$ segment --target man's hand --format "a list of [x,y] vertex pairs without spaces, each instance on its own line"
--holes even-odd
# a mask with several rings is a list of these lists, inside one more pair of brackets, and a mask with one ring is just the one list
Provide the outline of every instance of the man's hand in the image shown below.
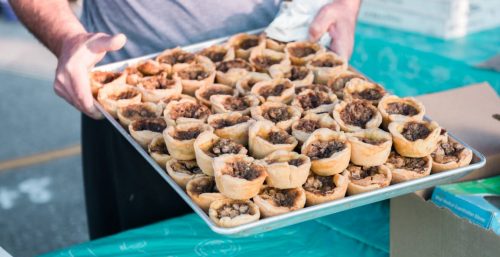
[[322,7],[314,19],[309,29],[309,36],[312,41],[317,41],[322,37],[324,33],[328,32],[332,39],[330,46],[331,50],[332,50],[344,58],[349,59],[353,51],[354,39],[354,34],[357,16],[360,4],[360,0],[337,0]]
[[92,34],[83,33],[69,39],[61,45],[61,50],[59,51],[58,60],[54,84],[54,92],[76,108],[91,117],[97,119],[102,118],[102,114],[98,111],[94,105],[93,98],[91,91],[88,73],[104,56],[107,51],[116,51],[123,47],[126,41],[126,37],[122,34],[111,36],[102,33]]

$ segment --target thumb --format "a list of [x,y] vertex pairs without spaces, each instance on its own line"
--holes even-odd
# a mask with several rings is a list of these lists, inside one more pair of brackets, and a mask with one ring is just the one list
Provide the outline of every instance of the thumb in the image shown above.
[[121,49],[125,44],[127,39],[125,35],[123,34],[117,34],[113,36],[108,35],[106,34],[100,33],[93,36],[95,37],[90,38],[88,42],[87,41],[87,46],[89,50],[95,53],[100,53],[108,51],[115,51]]

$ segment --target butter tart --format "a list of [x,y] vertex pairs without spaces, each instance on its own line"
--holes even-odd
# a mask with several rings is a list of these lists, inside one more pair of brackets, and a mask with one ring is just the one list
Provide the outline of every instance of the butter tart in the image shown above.
[[279,102],[287,104],[291,102],[295,96],[295,86],[290,80],[286,79],[272,79],[274,80],[258,82],[251,88],[251,93],[258,96],[262,102],[270,101],[268,102]]
[[128,129],[131,135],[143,148],[147,148],[148,146],[155,137],[162,135],[163,130],[165,130],[167,126],[166,121],[162,118],[146,118],[137,120],[136,120],[129,124]]
[[213,160],[214,158],[224,154],[240,154],[244,155],[247,153],[247,149],[242,145],[237,143],[230,139],[221,138],[213,133],[212,131],[205,131],[198,136],[194,142],[194,145],[193,145],[196,158],[198,165],[204,173],[210,176],[213,176]]
[[182,93],[190,95],[194,95],[194,92],[199,88],[205,85],[208,85],[213,83],[215,79],[215,71],[207,65],[197,64],[193,64],[188,66],[183,66],[177,70],[174,74],[174,78],[180,79],[183,89]]
[[259,159],[263,158],[269,154],[277,150],[282,150],[291,151],[297,146],[298,142],[294,137],[290,135],[284,130],[278,127],[270,121],[258,121],[251,125],[249,131],[249,149],[252,156]]
[[251,64],[246,61],[242,59],[237,58],[237,59],[225,61],[221,62],[216,65],[216,79],[217,83],[225,84],[232,87],[236,87],[235,86],[238,80],[239,80],[249,73],[255,71]]
[[260,216],[260,212],[258,207],[250,200],[241,200],[223,199],[215,201],[210,205],[209,212],[209,216],[215,224],[221,227],[233,227],[259,220]]
[[128,66],[124,71],[124,75],[126,84],[130,85],[137,86],[141,80],[145,77],[152,77],[160,74],[161,73],[169,73],[173,70],[170,65],[158,63],[156,60],[149,60],[141,61],[134,65]]
[[210,126],[214,128],[214,133],[218,136],[224,138],[230,139],[240,144],[244,145],[248,145],[248,135],[249,127],[256,121],[247,116],[237,112],[232,112],[230,113],[226,113],[214,114],[209,116],[207,122]]
[[308,90],[312,90],[315,92],[321,92],[329,94],[332,94],[332,92],[328,87],[327,85],[319,84],[307,84],[309,85],[297,86],[295,88],[295,93],[298,94],[302,93],[304,91]]
[[165,108],[164,113],[164,117],[168,125],[172,126],[178,124],[197,122],[198,123],[204,123],[208,117],[211,113],[210,109],[206,106],[195,101],[190,100],[186,99],[183,99],[179,101],[173,101],[169,102]]
[[409,120],[420,121],[422,120],[425,113],[425,108],[423,104],[412,97],[400,98],[394,95],[389,95],[382,98],[378,104],[378,108],[381,114],[383,119],[383,123],[386,128],[389,123],[396,121],[405,121]]
[[277,65],[290,65],[290,60],[286,57],[284,53],[275,51],[274,50],[259,48],[255,48],[257,49],[252,50],[251,55],[250,53],[249,61],[254,67],[257,72],[261,72],[265,73],[269,71],[270,68]]
[[155,60],[159,63],[162,64],[167,65],[173,68],[174,67],[179,65],[177,64],[190,64],[195,62],[196,55],[192,53],[188,52],[185,51],[178,47],[177,48],[169,49],[164,50],[164,51],[157,56]]
[[315,130],[322,128],[326,128],[330,129],[334,131],[340,131],[340,127],[334,119],[330,117],[330,115],[326,113],[318,114],[312,113],[308,113],[299,120],[294,122],[291,127],[292,134],[300,143],[304,143]]
[[180,79],[174,78],[172,73],[162,72],[156,75],[144,77],[140,79],[137,85],[138,88],[141,89],[142,97],[142,101],[149,102],[157,102],[164,98],[174,94],[180,94],[182,91],[182,85]]
[[208,58],[214,63],[218,63],[223,61],[232,60],[235,58],[235,53],[234,48],[230,47],[226,45],[212,45],[212,46],[205,48],[197,53]]
[[267,176],[267,171],[265,166],[259,161],[254,160],[253,158],[245,155],[226,154],[221,156],[214,158],[213,163],[214,174],[217,187],[222,194],[228,198],[242,200],[251,198],[258,194]]
[[237,96],[238,92],[231,87],[223,84],[211,84],[209,85],[205,85],[201,87],[195,91],[195,96],[201,103],[206,105],[210,107],[211,105],[210,98],[211,96],[220,95],[228,95]]
[[115,118],[117,118],[117,110],[119,107],[126,106],[132,104],[140,103],[142,96],[140,90],[135,87],[126,85],[114,84],[109,84],[99,90],[97,97],[97,99],[104,109]]
[[441,129],[437,123],[433,121],[432,122],[422,121],[404,121],[400,122],[396,121],[389,124],[388,128],[393,137],[393,143],[396,150],[400,155],[407,157],[423,157],[431,154],[436,148],[440,139],[440,135]]
[[363,166],[374,166],[381,165],[385,163],[391,151],[392,143],[392,138],[391,134],[378,128],[374,128],[370,129],[362,130],[347,134],[351,147],[351,158],[350,160],[353,164]]
[[294,106],[289,106],[282,103],[274,102],[266,102],[261,105],[251,108],[251,114],[252,118],[258,121],[263,120],[267,120],[273,122],[277,127],[287,131],[289,131],[291,127],[292,123],[300,119],[302,113],[300,109]]
[[252,107],[259,106],[260,102],[259,98],[253,95],[247,95],[242,97],[225,95],[215,95],[210,98],[213,113],[220,113],[237,112],[243,114],[249,114]]
[[353,195],[375,190],[378,189],[389,186],[392,179],[392,175],[391,171],[387,166],[383,165],[367,167],[358,166],[350,164],[345,171],[345,175],[348,177],[349,181],[347,191],[349,195]]
[[257,48],[265,48],[265,37],[260,35],[256,35],[241,33],[231,37],[228,41],[227,45],[235,49],[235,54],[237,58],[241,58],[246,60],[250,58],[251,51]]
[[311,163],[309,157],[297,153],[284,150],[279,150],[270,154],[263,159],[267,167],[268,176],[266,180],[267,185],[277,188],[284,189],[301,187],[305,182],[309,174]]
[[365,76],[364,78],[361,74],[348,70],[341,70],[332,75],[330,79],[328,80],[326,84],[339,99],[343,99],[344,95],[344,89],[347,83],[353,79],[355,78],[365,80]]
[[303,186],[305,191],[306,199],[306,205],[309,206],[317,205],[323,203],[328,202],[345,197],[349,181],[346,177],[341,174],[337,174],[329,176],[321,176],[313,173],[308,176],[306,181]]
[[196,161],[187,161],[179,160],[172,158],[166,163],[166,171],[170,176],[182,189],[186,189],[186,187],[189,181],[197,177],[205,176],[197,165]]
[[347,62],[348,61],[332,52],[325,52],[317,54],[307,63],[307,67],[313,71],[315,76],[315,83],[326,84],[330,78],[338,72],[341,71],[347,70],[348,67]]
[[162,168],[166,168],[166,162],[171,159],[163,137],[162,135],[158,135],[152,140],[148,147],[148,151],[150,155]]
[[100,89],[105,86],[111,84],[124,84],[125,82],[125,77],[121,72],[101,71],[94,71],[89,74],[90,80],[90,84],[91,90],[93,95],[96,96],[99,90]]
[[295,106],[302,110],[303,113],[328,113],[333,110],[334,106],[337,102],[337,97],[335,94],[331,94],[318,90],[314,90],[308,89],[304,90],[296,96],[292,102],[292,106]]
[[274,39],[267,37],[266,40],[266,48],[269,49],[280,52],[284,52],[284,50],[286,46],[287,42],[285,42]]
[[173,158],[180,160],[191,160],[195,159],[195,154],[193,145],[195,140],[201,132],[209,131],[213,131],[213,128],[206,124],[198,123],[188,123],[184,124],[179,124],[175,126],[170,126],[163,131],[163,135],[168,151]]
[[162,115],[163,107],[154,103],[148,102],[139,103],[122,106],[117,109],[117,116],[122,126],[128,128],[128,125],[134,121],[146,118],[157,118]]
[[289,65],[276,65],[269,68],[269,73],[271,77],[276,79],[280,78],[285,79],[289,79],[296,87],[308,85],[312,84],[314,81],[314,74],[312,70],[307,67],[303,66]]
[[300,42],[292,42],[287,44],[285,48],[285,52],[289,57],[293,65],[304,65],[308,62],[313,59],[315,55],[325,52],[325,48],[317,43],[304,41]]
[[432,165],[432,172],[436,173],[469,165],[471,161],[473,156],[472,151],[456,141],[448,137],[445,143],[444,141],[439,143],[435,151],[431,155],[433,160]]
[[378,84],[367,81],[363,79],[354,78],[347,82],[343,92],[343,99],[346,101],[351,101],[354,99],[366,100],[377,106],[379,102],[387,93],[383,87]]
[[375,128],[379,127],[382,122],[382,117],[378,109],[369,102],[365,100],[359,100],[355,99],[349,102],[342,101],[334,107],[333,116],[340,126],[341,130],[348,132],[352,132],[357,131],[363,129],[371,128]]
[[159,102],[161,104],[165,107],[166,106],[171,102],[174,101],[179,101],[183,99],[191,100],[192,101],[196,102],[197,100],[197,99],[189,95],[181,94],[173,94],[161,99]]
[[343,132],[338,132],[325,128],[320,128],[312,133],[302,146],[301,149],[302,154],[308,156],[311,160],[311,171],[322,176],[327,176],[340,173],[348,166],[351,154],[351,146],[346,136]]
[[428,176],[431,172],[432,164],[432,159],[430,156],[418,157],[420,158],[405,157],[400,155],[396,152],[392,150],[385,165],[390,169],[392,174],[391,184],[399,183]]
[[246,95],[250,94],[252,87],[257,83],[262,81],[271,80],[271,78],[268,74],[264,73],[254,72],[248,72],[248,73],[236,82],[236,88],[241,95]]
[[270,217],[275,216],[297,210],[303,208],[306,202],[306,198],[304,190],[300,187],[285,189],[280,189],[266,186],[261,189],[259,194],[253,198],[254,203],[258,206],[261,213],[262,217]]
[[215,178],[210,176],[198,176],[189,180],[186,186],[186,191],[190,198],[202,209],[206,212],[209,212],[210,204],[215,201],[227,198],[221,194],[216,187]]

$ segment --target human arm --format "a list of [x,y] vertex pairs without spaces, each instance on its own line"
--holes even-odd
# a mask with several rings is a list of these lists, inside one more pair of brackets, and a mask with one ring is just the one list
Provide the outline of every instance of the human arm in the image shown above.
[[361,4],[361,0],[334,0],[333,2],[322,7],[315,17],[310,26],[309,31],[309,38],[313,41],[318,41],[324,33],[328,32],[332,39],[330,46],[331,49],[343,57],[349,59],[353,50],[355,29],[358,12]]
[[100,118],[101,115],[95,107],[89,81],[88,73],[91,68],[102,59],[107,51],[113,51],[121,49],[126,41],[126,37],[122,34],[112,36],[102,33],[88,33],[80,22],[71,11],[67,0],[10,0],[10,3],[19,18],[32,34],[39,40],[57,57],[58,61],[54,83],[54,90],[57,94],[75,107],[89,116],[95,118]]

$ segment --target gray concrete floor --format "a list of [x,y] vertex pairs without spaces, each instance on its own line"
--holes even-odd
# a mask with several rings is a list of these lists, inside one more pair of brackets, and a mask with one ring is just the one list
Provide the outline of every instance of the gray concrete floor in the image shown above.
[[[27,156],[55,150],[79,144],[80,122],[80,114],[54,94],[52,87],[52,80],[56,59],[42,46],[19,24],[11,24],[0,21],[0,76],[0,164],[6,161]],[[79,155],[59,158],[46,162],[9,170],[0,170],[0,246],[15,256],[32,256],[88,240],[81,171],[81,159]]]

